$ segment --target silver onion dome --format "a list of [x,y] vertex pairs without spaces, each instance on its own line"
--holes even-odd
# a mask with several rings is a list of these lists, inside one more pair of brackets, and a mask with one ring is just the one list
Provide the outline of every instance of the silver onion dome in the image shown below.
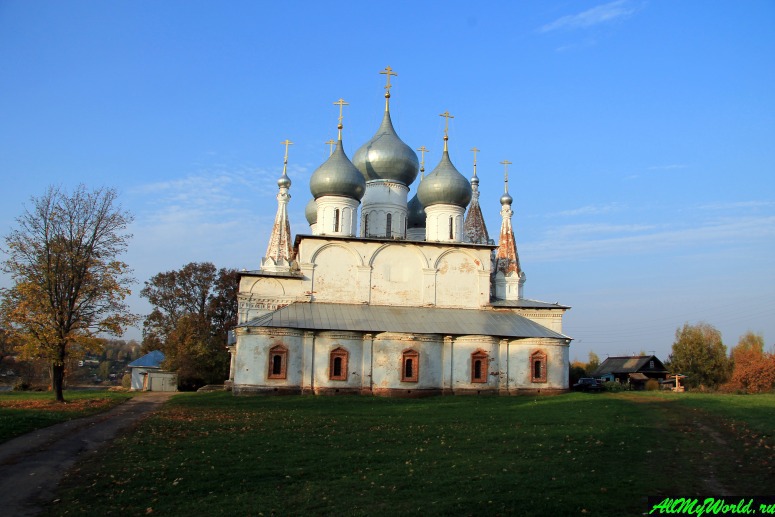
[[338,140],[335,150],[331,155],[312,175],[310,182],[310,191],[315,199],[328,195],[348,197],[359,201],[365,193],[365,181],[363,176],[347,157],[344,152],[341,140]]
[[511,205],[513,201],[513,199],[508,192],[506,192],[501,196],[500,201],[501,205]]
[[317,223],[317,204],[315,199],[313,197],[307,204],[305,208],[305,216],[307,220],[309,225],[311,226]]
[[383,179],[398,182],[408,187],[416,179],[419,169],[419,163],[416,155],[412,149],[399,138],[393,127],[389,111],[386,110],[381,124],[374,136],[356,151],[353,159],[353,163],[367,181]]
[[444,150],[441,160],[434,170],[422,180],[418,188],[417,195],[421,204],[426,208],[436,204],[450,204],[465,208],[469,203],[472,197],[472,190],[470,182],[454,167],[449,158],[448,151]]
[[425,210],[417,195],[414,195],[407,205],[407,228],[426,228],[426,215]]
[[290,179],[287,175],[285,170],[283,170],[283,174],[282,175],[277,181],[277,183],[278,187],[283,188],[290,188],[291,184],[291,180]]

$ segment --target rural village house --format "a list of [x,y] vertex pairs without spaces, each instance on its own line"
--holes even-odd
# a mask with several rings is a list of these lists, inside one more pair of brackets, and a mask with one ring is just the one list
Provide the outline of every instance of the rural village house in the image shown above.
[[644,355],[640,356],[607,357],[591,375],[596,378],[599,378],[605,381],[613,381],[631,385],[635,389],[645,389],[645,383],[650,379],[660,381],[666,379],[668,372],[663,363],[655,355]]

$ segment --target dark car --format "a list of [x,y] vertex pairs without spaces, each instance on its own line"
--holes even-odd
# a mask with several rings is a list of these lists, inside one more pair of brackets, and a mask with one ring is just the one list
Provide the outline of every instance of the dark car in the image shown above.
[[603,391],[603,386],[596,379],[592,378],[580,378],[578,382],[572,386],[572,389],[577,391],[596,392]]

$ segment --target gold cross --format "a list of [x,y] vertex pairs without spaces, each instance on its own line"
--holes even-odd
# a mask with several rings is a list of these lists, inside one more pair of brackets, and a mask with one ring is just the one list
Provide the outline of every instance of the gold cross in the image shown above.
[[345,102],[341,97],[340,99],[332,104],[337,105],[339,105],[340,109],[339,117],[338,118],[339,123],[340,125],[343,119],[343,106],[345,105],[349,105],[349,103]]
[[450,118],[455,118],[447,111],[445,111],[445,112],[439,115],[440,116],[445,117],[445,131],[444,129],[445,135],[445,139],[447,139],[448,133],[448,123]]
[[324,142],[330,146],[330,156],[333,152],[333,147],[336,142],[332,139],[328,140],[330,141]]
[[508,165],[513,163],[507,160],[503,160],[505,161],[499,162],[504,165],[505,173],[505,181],[508,182]]
[[388,95],[391,87],[390,82],[390,76],[397,76],[397,73],[393,72],[391,67],[387,66],[384,70],[384,71],[379,72],[380,74],[388,76],[387,77],[387,83],[385,87],[384,87],[387,91]]
[[284,141],[280,143],[285,146],[285,152],[284,163],[286,163],[287,165],[288,153],[288,147],[294,143],[292,142],[287,139]]
[[477,173],[477,154],[480,150],[475,147],[470,150],[474,153],[473,173],[474,177],[476,177]]
[[421,152],[421,162],[424,166],[424,154],[429,151],[425,146],[422,146],[416,150]]
[[424,154],[429,151],[425,146],[422,146],[416,150],[421,152],[421,172],[424,172]]

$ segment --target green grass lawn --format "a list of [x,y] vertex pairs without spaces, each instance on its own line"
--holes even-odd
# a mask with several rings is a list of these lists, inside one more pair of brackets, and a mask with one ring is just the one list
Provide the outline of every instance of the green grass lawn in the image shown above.
[[552,397],[444,397],[412,400],[363,397],[233,397],[230,393],[179,394],[154,416],[70,474],[49,513],[53,515],[141,515],[149,510],[158,515],[283,515],[287,514],[380,515],[419,513],[438,515],[641,515],[645,510],[645,496],[678,495],[773,494],[773,430],[775,426],[775,396],[734,396],[677,394],[570,394]]
[[55,402],[53,393],[47,392],[0,392],[0,443],[31,431],[75,418],[86,416],[104,411],[130,398],[132,394],[124,392],[92,391],[85,390],[81,391],[65,391],[65,404]]

